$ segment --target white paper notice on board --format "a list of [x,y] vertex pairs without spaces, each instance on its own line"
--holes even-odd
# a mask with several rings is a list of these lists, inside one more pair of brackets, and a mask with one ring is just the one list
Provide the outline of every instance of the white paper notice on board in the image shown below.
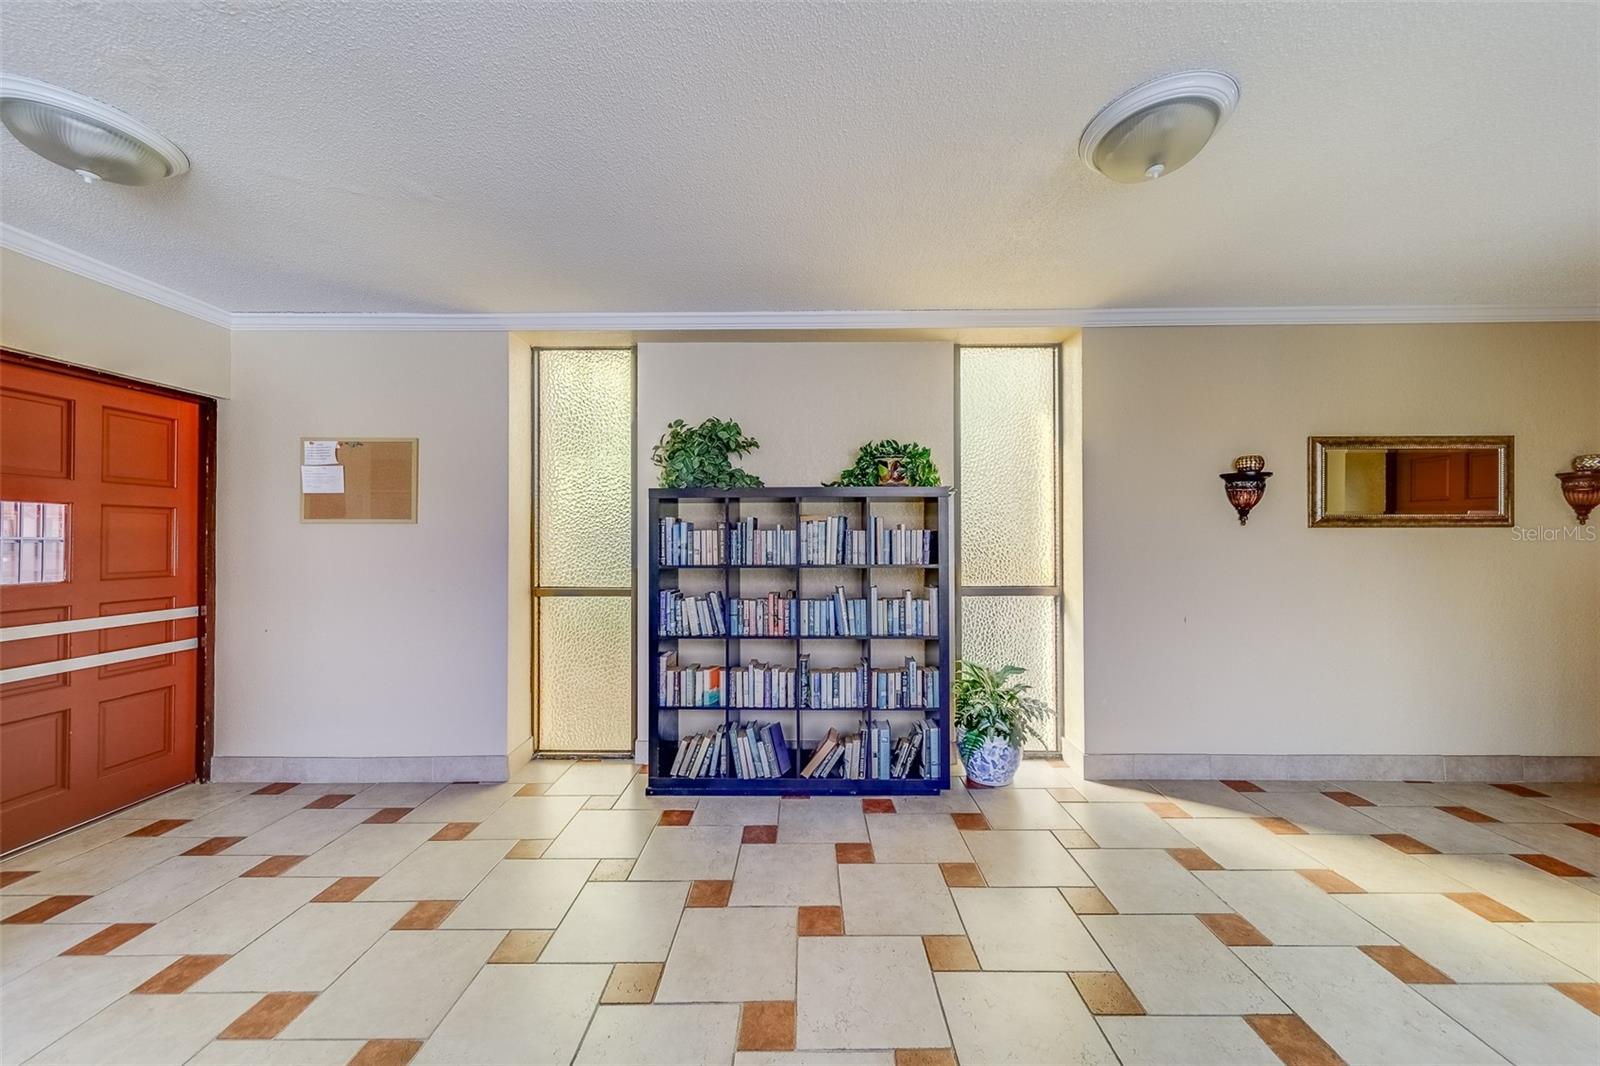
[[343,465],[301,465],[302,494],[342,494],[345,490]]
[[304,442],[303,464],[310,466],[334,465],[337,461],[337,441],[331,440],[309,440]]

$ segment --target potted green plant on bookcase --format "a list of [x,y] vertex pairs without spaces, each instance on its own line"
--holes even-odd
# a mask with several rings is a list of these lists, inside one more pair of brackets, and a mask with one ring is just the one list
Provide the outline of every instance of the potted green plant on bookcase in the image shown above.
[[952,690],[953,726],[969,782],[986,787],[1002,787],[1010,784],[1019,766],[1023,745],[1029,737],[1044,741],[1037,727],[1049,719],[1050,711],[1043,702],[1029,695],[1030,686],[1019,680],[1026,671],[1012,664],[994,669],[967,660],[958,661]]
[[892,440],[868,441],[860,447],[852,466],[842,471],[838,480],[832,484],[842,486],[910,486],[933,487],[940,485],[940,475],[929,448],[916,442],[903,443]]
[[706,487],[725,488],[761,487],[763,483],[760,478],[732,465],[730,456],[741,456],[761,446],[754,438],[746,436],[737,422],[711,417],[692,427],[680,419],[671,422],[652,450],[651,459],[661,469],[660,484],[662,488],[676,489]]

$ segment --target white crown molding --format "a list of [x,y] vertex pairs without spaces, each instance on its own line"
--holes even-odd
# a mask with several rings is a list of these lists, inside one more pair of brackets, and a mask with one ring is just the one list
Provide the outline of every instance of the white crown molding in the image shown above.
[[1138,308],[975,309],[874,311],[702,312],[362,313],[230,312],[9,225],[0,222],[0,246],[224,328],[240,331],[428,331],[631,332],[635,333],[884,330],[1026,329],[1230,325],[1416,324],[1585,321],[1600,320],[1600,306],[1447,305]]

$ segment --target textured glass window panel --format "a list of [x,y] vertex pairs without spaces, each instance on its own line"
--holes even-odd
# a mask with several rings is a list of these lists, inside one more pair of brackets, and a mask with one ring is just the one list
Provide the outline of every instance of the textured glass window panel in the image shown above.
[[546,751],[612,752],[632,750],[633,712],[632,599],[626,596],[548,596],[537,599],[539,676],[538,749]]
[[538,453],[537,490],[538,582],[542,587],[631,587],[632,423],[632,353],[629,349],[573,350],[539,350],[538,355]]
[[1051,348],[963,348],[960,353],[960,446],[959,495],[961,578],[963,585],[1054,585],[1057,502],[1055,478],[1056,424],[1055,350]]
[[1044,745],[1031,740],[1027,746],[1031,750],[1057,750],[1059,731],[1057,722],[1056,689],[1057,648],[1059,643],[1057,599],[1051,595],[965,596],[961,599],[960,657],[992,668],[1013,665],[1025,668],[1024,681],[1032,687],[1030,693],[1051,708],[1053,718],[1038,730],[1048,740]]

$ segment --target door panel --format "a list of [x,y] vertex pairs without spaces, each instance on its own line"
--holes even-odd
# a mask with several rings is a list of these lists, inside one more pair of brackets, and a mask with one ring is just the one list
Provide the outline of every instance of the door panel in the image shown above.
[[[0,625],[8,629],[200,605],[201,414],[199,403],[8,361],[0,365],[0,500],[66,504],[66,580],[0,586]],[[9,850],[196,778],[199,694],[197,648],[0,683],[0,850]],[[9,669],[200,637],[200,619],[193,617],[32,636],[0,643],[0,668]]]

